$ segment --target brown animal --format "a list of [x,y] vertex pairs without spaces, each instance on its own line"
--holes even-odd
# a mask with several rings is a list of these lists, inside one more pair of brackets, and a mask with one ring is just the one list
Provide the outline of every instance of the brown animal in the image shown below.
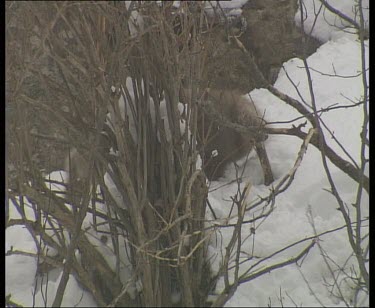
[[[240,133],[231,128],[226,127],[206,115],[204,111],[200,109],[198,117],[198,142],[201,148],[201,154],[203,162],[203,168],[208,179],[213,180],[222,176],[228,164],[234,162],[250,152],[257,141],[263,141],[267,138],[265,135],[255,136],[250,133]],[[225,119],[231,122],[247,126],[258,127],[261,129],[265,122],[258,113],[253,102],[245,96],[235,90],[206,89],[204,93],[200,97],[203,103],[207,103],[219,114]],[[189,91],[182,89],[182,102],[190,102]]]

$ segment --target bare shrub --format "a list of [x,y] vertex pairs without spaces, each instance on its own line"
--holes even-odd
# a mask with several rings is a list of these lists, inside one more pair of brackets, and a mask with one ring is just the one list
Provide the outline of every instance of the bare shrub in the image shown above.
[[[8,95],[10,105],[16,108],[15,127],[12,131],[12,139],[21,141],[14,148],[22,149],[19,156],[10,156],[18,175],[18,186],[11,186],[11,196],[26,195],[36,206],[44,244],[56,246],[66,262],[54,304],[60,306],[70,271],[75,272],[79,281],[90,290],[99,304],[158,305],[172,305],[171,299],[186,306],[203,305],[209,269],[205,259],[205,236],[203,226],[207,191],[204,174],[196,168],[197,155],[196,144],[196,106],[188,107],[184,130],[180,130],[180,114],[178,110],[178,94],[184,72],[192,74],[195,85],[200,73],[195,68],[204,66],[198,47],[200,39],[202,13],[198,4],[193,15],[188,4],[183,4],[188,13],[181,22],[181,31],[176,35],[174,20],[167,17],[169,5],[159,6],[155,3],[133,3],[127,8],[125,3],[104,3],[50,2],[46,3],[20,3],[8,9],[8,17],[25,36],[19,37],[9,27],[9,44],[18,44],[25,48],[33,40],[35,45],[23,52],[35,58],[24,66],[22,71],[9,70],[10,85],[21,84]],[[33,161],[33,150],[27,141],[37,140],[41,133],[31,134],[22,117],[26,110],[37,111],[50,121],[51,136],[64,140],[71,150],[69,155],[65,152],[66,167],[70,172],[69,186],[78,190],[74,198],[68,198],[73,210],[69,211],[65,200],[49,191]],[[110,232],[111,243],[117,262],[117,271],[113,271],[102,256],[88,240],[82,228],[85,217],[92,217],[97,221],[101,220]],[[120,243],[125,240],[132,272],[127,282],[120,282]],[[44,227],[47,222],[57,230],[61,227],[72,235],[69,242],[51,242]],[[115,154],[100,150],[110,148],[103,145],[101,133],[107,124],[112,128],[110,147],[118,149]],[[107,208],[103,211],[97,209],[95,191],[99,183]],[[32,85],[40,90],[34,96],[24,84],[23,76],[30,76]],[[111,197],[115,189],[121,195],[123,203]],[[74,253],[77,248],[81,252],[83,263],[78,262]],[[113,184],[109,187],[103,177],[106,171]],[[134,21],[135,8],[143,15],[138,21]],[[9,58],[8,66],[16,65],[21,60]],[[182,64],[179,59],[183,55],[192,61]],[[48,207],[48,198],[54,198],[54,208]],[[121,96],[130,110],[118,103]],[[129,283],[140,292],[129,292]]]

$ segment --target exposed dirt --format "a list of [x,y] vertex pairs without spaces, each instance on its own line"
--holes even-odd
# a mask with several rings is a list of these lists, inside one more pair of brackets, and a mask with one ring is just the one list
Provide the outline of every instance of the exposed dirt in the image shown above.
[[[247,21],[247,25],[246,29],[239,39],[247,50],[251,52],[260,70],[266,79],[272,83],[274,82],[281,67],[284,62],[294,57],[301,57],[304,51],[307,56],[312,54],[321,45],[316,39],[309,37],[304,45],[305,51],[303,50],[301,30],[294,24],[294,17],[298,9],[296,0],[250,0],[243,8],[243,15]],[[230,40],[223,29],[217,30],[212,39],[211,47],[214,55],[210,64],[207,75],[211,80],[214,86],[220,88],[238,89],[245,93],[261,86],[252,73],[248,57]]]

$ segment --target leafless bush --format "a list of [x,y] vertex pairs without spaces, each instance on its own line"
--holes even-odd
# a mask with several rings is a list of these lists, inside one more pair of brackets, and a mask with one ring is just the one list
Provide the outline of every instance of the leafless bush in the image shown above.
[[[202,15],[199,4],[195,5],[193,15],[189,4],[183,4],[188,13],[180,21],[180,29],[177,33],[169,3],[161,7],[154,3],[134,2],[127,8],[125,3],[32,2],[8,5],[8,53],[17,44],[23,51],[9,58],[7,63],[8,87],[8,105],[16,110],[10,129],[9,162],[15,166],[16,182],[10,188],[9,195],[28,222],[17,196],[23,195],[34,204],[37,223],[30,223],[30,232],[41,235],[43,243],[58,250],[61,260],[56,266],[64,266],[64,271],[53,305],[60,306],[69,274],[72,270],[81,283],[92,292],[99,305],[171,305],[172,294],[181,294],[178,301],[188,306],[203,305],[209,270],[205,260],[205,236],[203,226],[207,191],[204,174],[196,168],[196,105],[187,106],[185,128],[180,130],[179,93],[182,78],[190,77],[194,89],[204,66],[200,49]],[[72,149],[67,160],[70,173],[69,187],[76,190],[73,195],[69,188],[65,199],[49,191],[33,159],[35,152],[30,143],[40,137],[40,132],[31,131],[26,118],[31,110],[49,119],[51,130]],[[114,273],[103,257],[88,240],[83,228],[84,219],[90,215],[106,224],[118,264]],[[127,283],[122,283],[119,278],[120,246],[125,239],[132,271],[129,281],[140,291],[130,298]],[[110,126],[112,131],[110,138],[112,150],[117,149],[115,155],[102,150],[101,133],[106,126]],[[70,233],[71,241],[58,241],[45,230],[47,225],[55,230],[56,237],[63,229]],[[95,187],[99,184],[107,206],[104,212],[97,209]],[[135,8],[141,16],[142,22],[134,21]],[[105,171],[110,176],[112,186],[103,180]],[[80,250],[82,262],[78,262],[74,252]],[[114,190],[120,194],[122,202],[112,196]],[[43,260],[53,262],[40,249]],[[30,77],[30,88],[26,87],[25,77]],[[181,61],[181,57],[188,57],[190,61]],[[123,96],[124,106],[118,103]],[[73,211],[66,205],[68,199]],[[100,231],[99,224],[94,227]]]

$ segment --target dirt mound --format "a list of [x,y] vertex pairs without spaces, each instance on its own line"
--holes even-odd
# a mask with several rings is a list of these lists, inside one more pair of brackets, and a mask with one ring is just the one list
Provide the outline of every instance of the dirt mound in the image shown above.
[[[246,29],[239,39],[247,50],[251,52],[256,63],[266,79],[272,83],[275,81],[280,68],[284,62],[294,57],[301,57],[304,51],[307,56],[313,53],[321,44],[310,36],[303,47],[301,30],[295,25],[294,18],[298,8],[296,0],[249,0],[243,8],[243,16],[247,23]],[[261,87],[260,83],[253,75],[251,71],[251,64],[248,57],[233,43],[233,39],[229,39],[223,26],[220,30],[215,29],[208,43],[209,47],[213,51],[208,68],[207,76],[215,87],[232,89],[235,88],[239,89],[246,93],[257,87]]]

